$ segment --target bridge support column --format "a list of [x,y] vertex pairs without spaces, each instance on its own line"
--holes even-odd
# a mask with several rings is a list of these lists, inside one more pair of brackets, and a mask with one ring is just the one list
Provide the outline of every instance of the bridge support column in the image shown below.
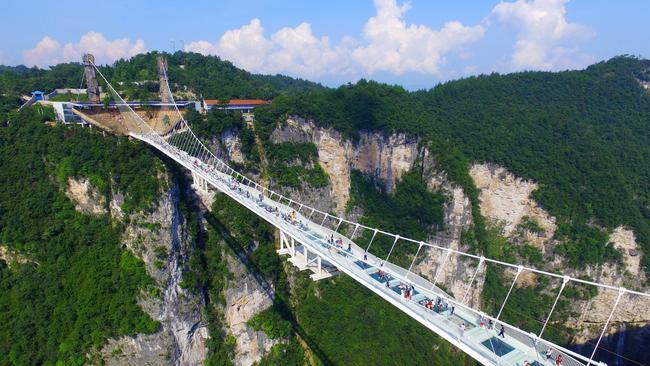
[[208,188],[207,181],[204,179],[199,175],[193,172],[192,173],[193,183],[195,187],[204,192],[208,192]]
[[285,252],[285,248],[292,258],[293,257],[295,256],[295,240],[291,237],[287,237],[287,235],[282,231],[280,231],[280,252]]
[[[280,249],[276,251],[281,255],[288,255],[291,257],[287,260],[299,269],[300,271],[309,270],[314,273],[310,275],[311,279],[316,281],[334,276],[340,273],[327,259],[323,259],[317,250],[311,249],[306,245],[303,245],[302,250],[296,250],[296,240],[280,229]],[[311,252],[315,256],[311,259],[308,258]]]
[[317,273],[318,275],[322,275],[322,261],[320,256],[318,256],[317,259],[317,265],[318,269]]

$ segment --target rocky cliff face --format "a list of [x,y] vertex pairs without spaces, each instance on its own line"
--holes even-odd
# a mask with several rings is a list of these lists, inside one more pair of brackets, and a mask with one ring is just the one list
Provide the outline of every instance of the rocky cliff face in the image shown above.
[[271,307],[273,303],[271,288],[266,288],[250,272],[238,258],[229,255],[226,257],[229,270],[234,276],[225,292],[226,303],[224,308],[225,318],[225,325],[228,333],[236,338],[234,365],[240,366],[249,366],[261,360],[262,357],[269,353],[272,347],[280,341],[271,339],[262,331],[256,331],[247,324],[256,314]]
[[[131,214],[122,237],[122,245],[143,260],[147,272],[155,281],[156,287],[147,293],[142,293],[139,302],[144,310],[161,324],[160,330],[153,334],[141,334],[134,337],[125,337],[109,340],[99,354],[99,358],[109,365],[141,364],[146,365],[201,365],[207,352],[206,341],[208,336],[207,329],[202,319],[201,310],[203,306],[202,299],[181,288],[182,268],[189,245],[178,207],[178,188],[174,187],[166,192],[162,192],[150,212]],[[66,193],[73,201],[79,211],[92,214],[107,214],[105,198],[99,196],[96,190],[86,179],[69,180]],[[109,203],[111,215],[115,220],[121,220],[125,215],[119,207],[124,195],[115,193]],[[161,174],[160,179],[167,178]]]
[[319,162],[330,178],[330,195],[334,204],[333,209],[340,214],[344,212],[346,204],[350,196],[350,174],[352,169],[356,169],[372,176],[383,182],[387,191],[392,192],[401,175],[410,169],[418,154],[418,141],[401,134],[387,136],[377,133],[361,132],[360,141],[355,143],[343,137],[341,133],[335,130],[316,126],[313,122],[296,117],[286,119],[286,123],[275,129],[271,136],[271,140],[276,143],[289,141],[314,143],[318,149]]
[[[434,160],[426,150],[418,147],[419,140],[403,134],[387,135],[361,131],[359,140],[354,142],[346,138],[339,132],[332,129],[316,126],[314,122],[295,117],[291,117],[273,131],[270,139],[276,143],[291,141],[315,143],[318,150],[319,162],[330,178],[329,197],[325,197],[326,202],[333,202],[332,210],[341,215],[345,215],[345,208],[350,196],[350,175],[353,168],[371,176],[383,184],[383,188],[388,192],[394,192],[397,183],[404,173],[412,168],[418,157],[422,157],[428,188],[433,191],[444,191],[450,199],[444,208],[445,239],[435,240],[440,245],[460,250],[460,236],[463,230],[471,225],[471,204],[461,188],[450,183],[445,173],[438,170]],[[438,250],[428,249],[422,251],[413,270],[425,278],[433,279],[435,273],[439,272],[437,280],[459,298],[463,297],[478,263],[459,260],[458,256],[452,255],[444,262],[444,253]],[[478,304],[485,272],[481,270],[467,297],[470,304]],[[323,196],[309,190],[304,196],[315,196],[322,200]],[[360,213],[353,210],[347,215],[352,219]],[[309,200],[300,202],[312,204]]]
[[96,188],[91,185],[88,179],[82,178],[77,179],[70,177],[67,182],[67,186],[65,191],[66,195],[74,204],[77,211],[87,214],[94,215],[100,215],[107,212],[105,205],[106,201],[105,197],[100,194]]
[[[226,243],[219,243],[224,247],[223,254],[230,276],[224,293],[225,303],[220,311],[224,314],[224,330],[228,336],[234,337],[236,341],[233,363],[237,366],[250,366],[259,361],[270,352],[272,347],[280,341],[271,339],[262,331],[256,331],[246,323],[257,314],[267,309],[273,305],[273,288],[261,276],[252,272],[246,266],[247,259],[236,255],[226,248]],[[210,210],[214,199],[214,192],[210,191],[206,192],[193,185],[194,191],[203,209]]]
[[162,293],[143,294],[139,304],[154,318],[162,323],[160,331],[151,335],[139,335],[134,338],[126,337],[111,341],[104,349],[107,364],[123,365],[131,363],[165,365],[201,365],[207,353],[206,341],[208,337],[207,329],[200,312],[204,305],[202,299],[181,288],[182,272],[183,265],[188,253],[189,238],[185,232],[178,206],[178,187],[173,187],[169,192],[165,192],[160,198],[152,212],[145,214],[136,214],[129,219],[133,224],[128,225],[123,236],[123,244],[144,260],[147,271],[156,281]]
[[[610,240],[623,256],[623,265],[606,264],[601,266],[592,266],[582,270],[568,270],[561,259],[553,256],[553,246],[558,242],[553,236],[557,228],[555,219],[529,196],[537,187],[537,183],[519,179],[502,167],[489,164],[474,164],[469,172],[476,185],[480,189],[481,213],[487,218],[503,226],[503,232],[506,237],[513,237],[517,227],[525,216],[535,219],[544,232],[540,233],[525,232],[527,241],[542,250],[548,259],[544,270],[564,272],[575,277],[586,276],[598,282],[614,286],[646,291],[648,289],[639,287],[646,279],[640,267],[640,251],[633,231],[621,226],[610,232]],[[573,301],[571,305],[576,316],[567,320],[567,325],[579,331],[573,339],[577,343],[583,343],[598,336],[608,318],[617,296],[617,291],[600,289],[595,297],[587,301]],[[645,327],[650,321],[650,302],[637,296],[627,295],[620,301],[607,330],[607,334],[617,333],[620,329],[623,323],[637,327]],[[523,277],[519,285],[535,282],[535,275]]]
[[[479,262],[465,260],[456,255],[451,255],[446,258],[446,252],[429,248],[418,264],[412,269],[423,277],[432,280],[437,279],[436,283],[441,284],[456,298],[461,299],[467,294],[466,303],[473,306],[479,306],[485,274],[485,268],[479,269],[472,287],[468,286]],[[427,185],[430,190],[438,190],[446,193],[449,198],[444,207],[444,223],[445,229],[442,235],[431,240],[438,245],[456,250],[464,250],[468,249],[461,245],[460,238],[463,231],[470,228],[472,224],[471,203],[462,188],[450,183],[445,172],[437,169],[436,164],[431,155],[425,150],[423,156],[423,165],[425,174],[428,178]]]

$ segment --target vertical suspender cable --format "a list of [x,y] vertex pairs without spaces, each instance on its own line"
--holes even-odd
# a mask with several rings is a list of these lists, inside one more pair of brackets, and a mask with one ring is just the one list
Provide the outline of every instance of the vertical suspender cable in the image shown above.
[[544,323],[544,324],[538,336],[538,340],[542,335],[551,317],[554,310],[563,291],[566,285],[569,281],[568,277],[565,277],[562,284],[557,296],[554,302],[550,312]]
[[438,279],[438,277],[442,269],[446,263],[451,253],[451,251],[447,249],[447,252],[445,256],[443,261],[437,269],[435,274],[431,289],[434,289]]
[[485,259],[484,257],[481,257],[479,261],[479,263],[476,270],[473,275],[465,293],[462,299],[461,304],[464,304],[465,300],[469,293],[472,287],[472,285],[480,269],[482,264],[484,263]]
[[408,269],[407,274],[405,278],[408,280],[408,277],[415,262],[420,251],[423,246],[423,244],[424,243],[420,242],[418,249]]
[[618,294],[612,309],[605,324],[592,353],[590,357],[589,362],[591,363],[596,352],[607,328],[617,306],[622,296],[626,291],[626,289],[622,287],[619,290]]
[[375,229],[370,241],[369,242],[368,247],[366,249],[366,253],[369,252],[369,249],[378,231],[379,230]]
[[523,270],[523,266],[520,265],[517,270],[517,272],[514,279],[504,300],[496,317],[497,322],[498,321],[506,303],[513,289],[520,274]]
[[396,234],[395,239],[387,256],[385,260],[384,259],[384,263],[388,262],[389,257],[390,257],[393,250],[396,244],[400,237],[401,236],[397,235]]

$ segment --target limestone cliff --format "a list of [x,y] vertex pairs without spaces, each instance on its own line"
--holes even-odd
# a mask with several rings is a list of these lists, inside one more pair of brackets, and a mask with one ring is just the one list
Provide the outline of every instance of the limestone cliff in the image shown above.
[[[96,215],[110,214],[114,220],[126,222],[125,228],[122,238],[122,246],[143,260],[147,273],[155,280],[155,286],[147,291],[142,293],[138,301],[142,308],[154,319],[159,321],[161,325],[159,331],[153,334],[140,334],[133,337],[124,336],[118,339],[109,339],[107,343],[92,359],[99,363],[111,365],[139,364],[146,365],[201,365],[207,353],[207,329],[202,319],[201,310],[203,306],[202,299],[181,288],[183,264],[188,250],[188,240],[178,207],[178,187],[173,187],[165,192],[161,192],[158,199],[147,212],[139,212],[129,215],[128,220],[124,220],[125,214],[120,207],[125,195],[120,192],[113,192],[108,205],[107,200],[86,178],[73,179],[69,178],[65,193],[80,212]],[[159,173],[159,179],[168,179],[165,174]]]
[[[444,172],[440,171],[428,151],[418,146],[418,139],[402,134],[392,134],[388,135],[375,132],[360,131],[359,141],[352,141],[334,129],[318,127],[314,122],[297,117],[291,117],[272,131],[271,140],[275,143],[291,141],[298,142],[311,142],[317,146],[319,162],[330,178],[329,196],[309,190],[300,197],[291,196],[296,199],[305,198],[302,202],[322,208],[314,197],[321,201],[332,202],[331,210],[345,216],[345,209],[350,196],[351,183],[350,179],[351,170],[356,169],[382,183],[386,192],[394,192],[397,183],[404,173],[411,169],[418,158],[422,157],[428,188],[433,191],[442,191],[450,198],[444,208],[444,225],[446,229],[442,240],[436,235],[436,242],[445,247],[460,249],[460,236],[463,230],[471,226],[471,204],[461,188],[451,183]],[[460,260],[456,255],[449,257],[439,272],[438,281],[458,297],[462,297],[467,289],[467,285],[478,264]],[[422,251],[413,270],[426,278],[433,279],[435,273],[444,259],[444,253],[438,250],[429,249]],[[478,304],[484,273],[479,271],[475,285],[470,288],[468,300],[473,305]],[[353,221],[360,212],[353,210],[347,214]],[[434,233],[432,229],[432,241]]]
[[[223,327],[227,336],[235,339],[235,345],[233,363],[237,366],[250,366],[258,362],[271,351],[272,347],[282,340],[272,340],[262,331],[253,329],[248,323],[254,316],[272,306],[274,294],[272,286],[259,274],[254,272],[247,267],[247,258],[243,255],[236,255],[226,244],[223,240],[219,243],[223,248],[222,252],[230,275],[224,293],[225,304],[222,306],[218,304],[212,305],[220,307],[220,311],[223,315]],[[200,203],[201,210],[211,210],[215,192],[201,190],[199,186],[192,184],[193,192],[196,198]],[[240,150],[226,149],[222,157],[228,161],[242,157]],[[227,132],[229,137],[238,141],[237,137]]]
[[273,302],[272,295],[245,266],[238,258],[228,255],[227,260],[229,270],[234,276],[225,292],[225,325],[227,332],[236,339],[234,364],[238,366],[249,366],[261,360],[262,357],[270,352],[273,345],[277,344],[279,340],[272,340],[262,331],[258,331],[249,326],[247,322],[260,312],[272,306]]
[[377,133],[361,132],[359,141],[353,142],[334,129],[317,127],[313,122],[296,117],[287,118],[286,123],[273,130],[271,140],[276,143],[289,141],[314,143],[318,149],[318,158],[321,165],[330,178],[330,194],[333,204],[333,208],[338,214],[343,213],[350,196],[350,174],[352,169],[357,169],[382,181],[388,192],[392,192],[401,175],[410,169],[418,154],[418,141],[403,134],[387,135]]
[[[541,228],[542,232],[533,233],[526,229],[525,233],[527,241],[542,250],[548,260],[544,261],[545,265],[544,269],[550,271],[560,271],[576,277],[587,276],[595,281],[614,286],[619,286],[644,291],[649,289],[639,287],[646,279],[640,267],[640,251],[634,233],[629,229],[621,226],[614,229],[610,234],[610,240],[623,256],[623,265],[606,264],[599,266],[591,266],[583,270],[568,269],[562,259],[553,255],[553,246],[558,242],[554,237],[557,227],[555,218],[543,209],[530,195],[538,187],[536,183],[518,178],[504,168],[491,164],[474,164],[469,171],[480,193],[480,206],[482,215],[504,226],[503,232],[505,236],[511,238],[519,234],[515,230],[526,216],[535,220]],[[574,338],[575,343],[582,343],[598,336],[608,317],[617,295],[617,291],[600,289],[595,297],[587,301],[572,301],[571,306],[576,316],[567,320],[567,325],[578,330]],[[618,332],[623,324],[644,327],[650,320],[650,304],[647,300],[627,295],[619,304],[607,332],[609,334]],[[531,274],[518,284],[534,283],[535,276]]]

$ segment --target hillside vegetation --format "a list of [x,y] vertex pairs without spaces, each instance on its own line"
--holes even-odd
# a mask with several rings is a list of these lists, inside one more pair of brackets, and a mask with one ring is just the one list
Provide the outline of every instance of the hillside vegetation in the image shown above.
[[[215,57],[179,52],[167,56],[173,90],[183,92],[186,86],[206,98],[274,98],[273,104],[257,109],[254,130],[236,113],[187,114],[195,132],[207,141],[230,129],[239,135],[244,158],[243,169],[260,174],[265,168],[273,184],[302,189],[321,188],[330,182],[318,162],[318,149],[311,143],[271,143],[269,136],[276,124],[292,114],[311,119],[317,124],[334,128],[355,140],[363,130],[417,135],[453,181],[461,186],[472,201],[474,227],[461,237],[473,250],[498,259],[515,260],[522,256],[538,263],[545,259],[538,251],[522,255],[480,214],[478,192],[468,172],[472,162],[497,162],[517,175],[540,183],[534,197],[559,220],[556,237],[563,242],[553,250],[575,268],[621,259],[609,243],[607,231],[621,224],[633,228],[646,254],[650,251],[650,98],[637,81],[649,79],[647,61],[621,56],[583,70],[557,73],[537,72],[485,75],[445,83],[430,90],[414,92],[365,80],[333,89],[289,77],[253,75]],[[146,146],[124,139],[105,137],[84,129],[44,126],[43,121],[53,119],[51,110],[38,106],[17,114],[18,95],[32,90],[79,85],[81,64],[60,64],[49,70],[22,67],[0,68],[0,122],[0,149],[0,243],[30,259],[25,264],[0,262],[0,355],[0,364],[82,364],[88,351],[101,346],[108,337],[154,331],[159,325],[144,314],[135,301],[138,292],[152,289],[141,262],[118,245],[122,227],[106,216],[92,217],[78,213],[62,192],[68,177],[85,176],[105,195],[113,188],[128,193],[122,209],[129,212],[148,209],[159,193],[158,161]],[[253,318],[248,325],[287,342],[277,345],[259,364],[301,365],[308,352],[324,364],[469,364],[469,358],[344,275],[331,281],[309,282],[305,273],[296,273],[276,255],[274,229],[223,194],[217,194],[211,212],[200,213],[188,192],[183,170],[169,166],[181,190],[180,207],[195,243],[183,276],[183,287],[203,296],[210,335],[208,365],[230,365],[236,342],[223,328],[224,291],[232,279],[224,260],[226,255],[245,257],[248,269],[273,286],[276,294],[274,306]],[[350,209],[362,209],[360,221],[421,240],[443,224],[444,195],[429,191],[416,167],[402,176],[393,193],[384,192],[360,172],[352,172]],[[155,52],[101,68],[111,81],[122,81],[125,94],[132,99],[155,98]],[[513,294],[503,320],[537,331],[553,298],[542,291],[549,284],[541,282]],[[501,270],[487,270],[482,308],[492,312],[509,287]],[[568,343],[573,332],[555,320],[544,335],[560,343]],[[595,296],[587,291],[574,291],[558,302],[557,318],[567,318],[569,299]],[[383,254],[392,244],[378,239],[374,245]],[[264,168],[257,149],[264,148],[269,165]],[[396,262],[408,255],[394,252]],[[650,260],[642,257],[647,270]]]
[[[318,124],[335,128],[355,138],[360,130],[409,133],[421,137],[453,180],[465,188],[474,203],[475,232],[464,237],[479,249],[499,256],[500,248],[490,248],[483,220],[477,212],[478,193],[467,172],[470,162],[491,162],[501,164],[519,176],[540,182],[534,197],[558,219],[559,229],[556,236],[566,243],[556,250],[574,267],[619,259],[618,255],[608,243],[608,236],[601,228],[613,228],[621,224],[632,227],[645,251],[650,252],[650,124],[650,96],[640,86],[637,79],[648,78],[648,62],[628,57],[619,57],[590,66],[587,70],[555,73],[543,72],[528,72],[505,75],[492,74],[448,82],[430,90],[411,93],[401,88],[362,80],[355,85],[296,95],[281,95],[269,106],[256,110],[257,123],[269,127],[290,114],[312,119]],[[649,268],[646,255],[642,262]]]
[[79,365],[87,363],[86,354],[92,349],[99,349],[109,337],[155,331],[159,325],[143,312],[135,300],[141,291],[153,290],[153,281],[146,274],[143,263],[119,244],[123,226],[106,215],[90,216],[77,212],[64,192],[68,177],[87,177],[106,198],[110,189],[126,194],[123,208],[126,212],[150,208],[159,193],[160,185],[156,178],[159,163],[146,147],[123,139],[107,138],[89,129],[44,126],[43,120],[50,118],[51,111],[41,114],[41,107],[32,107],[21,113],[8,126],[0,127],[0,244],[26,258],[25,263],[8,263],[0,260],[0,365],[56,364]]

